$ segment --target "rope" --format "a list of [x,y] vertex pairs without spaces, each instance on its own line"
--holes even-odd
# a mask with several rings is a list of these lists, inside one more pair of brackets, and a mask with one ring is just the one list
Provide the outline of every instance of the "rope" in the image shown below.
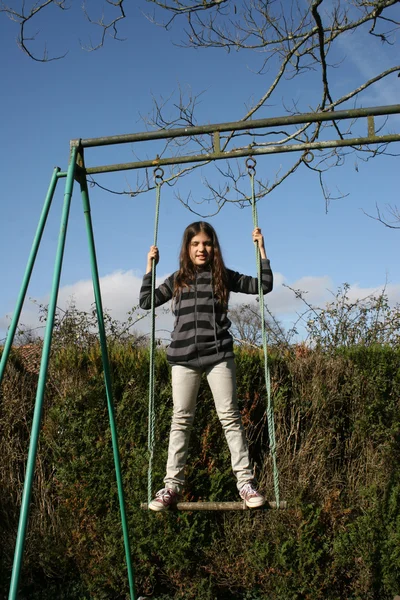
[[[271,396],[270,373],[268,362],[268,350],[267,337],[265,323],[264,297],[262,287],[262,272],[261,257],[257,241],[255,247],[257,267],[259,303],[260,307],[261,327],[262,339],[264,358],[264,370],[267,395],[267,417],[269,438],[270,452],[272,458],[273,470],[274,491],[277,507],[279,507],[279,474],[277,465],[274,414]],[[256,162],[251,156],[246,162],[251,184],[251,199],[253,222],[254,228],[258,227],[258,217],[255,196],[255,170]]]
[[[148,412],[148,503],[150,503],[152,498],[152,471],[154,454],[155,438],[155,404],[154,400],[155,378],[155,309],[156,266],[155,260],[153,260],[152,265],[151,298],[151,321],[150,344],[150,355],[149,360],[150,364],[149,373],[149,389]],[[161,195],[161,187],[163,183],[164,170],[158,167],[154,171],[154,177],[156,188],[156,205],[155,214],[154,241],[153,245],[157,246],[160,199]]]

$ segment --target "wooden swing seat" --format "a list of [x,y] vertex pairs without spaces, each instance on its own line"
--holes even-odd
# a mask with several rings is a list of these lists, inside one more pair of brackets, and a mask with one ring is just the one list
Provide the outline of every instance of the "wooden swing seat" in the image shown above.
[[[275,508],[283,509],[287,508],[287,501],[280,501],[278,508],[276,502],[272,501],[270,502],[266,502],[262,507],[249,509],[244,502],[179,502],[168,510],[187,511],[229,511],[252,510],[277,509]],[[140,508],[144,510],[149,510],[148,503],[141,503]]]

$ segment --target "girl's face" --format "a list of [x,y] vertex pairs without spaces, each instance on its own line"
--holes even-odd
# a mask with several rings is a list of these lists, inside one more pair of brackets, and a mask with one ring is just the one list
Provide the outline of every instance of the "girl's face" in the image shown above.
[[205,266],[209,264],[213,257],[213,246],[211,238],[204,232],[201,232],[192,238],[189,244],[189,255],[191,260],[195,266]]

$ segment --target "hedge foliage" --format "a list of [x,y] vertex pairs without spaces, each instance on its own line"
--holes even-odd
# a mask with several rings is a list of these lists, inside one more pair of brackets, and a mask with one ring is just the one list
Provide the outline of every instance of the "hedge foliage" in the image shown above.
[[[147,350],[114,343],[110,349],[115,408],[137,593],[154,599],[241,600],[390,600],[400,592],[400,350],[382,346],[348,348],[329,353],[298,346],[287,352],[271,351],[270,364],[282,498],[290,503],[287,511],[246,511],[242,513],[179,513],[155,514],[139,510],[140,503],[147,500],[147,393],[149,364]],[[95,345],[84,351],[73,345],[58,349],[52,358],[45,403],[21,585],[21,600],[72,599],[121,600],[129,597],[110,434],[99,348]],[[11,355],[1,393],[0,412],[0,595],[6,598],[12,564],[37,376],[26,371],[17,356]],[[188,461],[186,500],[236,500],[237,493],[228,451],[206,382],[202,383]],[[240,405],[260,486],[270,500],[274,499],[266,420],[262,354],[257,351],[237,351],[237,364]],[[165,466],[172,404],[169,371],[163,350],[156,356],[156,447],[154,467],[154,489],[161,487]]]

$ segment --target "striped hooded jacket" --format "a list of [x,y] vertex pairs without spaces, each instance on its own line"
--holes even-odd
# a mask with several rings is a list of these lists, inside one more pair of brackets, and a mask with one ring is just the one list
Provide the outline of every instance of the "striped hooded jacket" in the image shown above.
[[[178,297],[174,299],[172,308],[175,319],[174,327],[171,337],[172,341],[167,350],[168,363],[196,367],[206,367],[233,356],[233,340],[229,330],[231,323],[227,315],[227,310],[221,306],[214,296],[211,270],[204,269],[197,272],[195,279],[188,288],[184,288]],[[228,283],[228,292],[239,292],[249,294],[258,294],[258,279],[227,269]],[[173,298],[174,282],[177,271],[166,279],[155,291],[155,307],[159,306]],[[141,309],[149,309],[151,305],[151,273],[147,273],[143,278],[139,301]],[[273,276],[268,259],[263,259],[261,263],[262,273],[262,288],[264,294],[271,292],[273,285]]]

